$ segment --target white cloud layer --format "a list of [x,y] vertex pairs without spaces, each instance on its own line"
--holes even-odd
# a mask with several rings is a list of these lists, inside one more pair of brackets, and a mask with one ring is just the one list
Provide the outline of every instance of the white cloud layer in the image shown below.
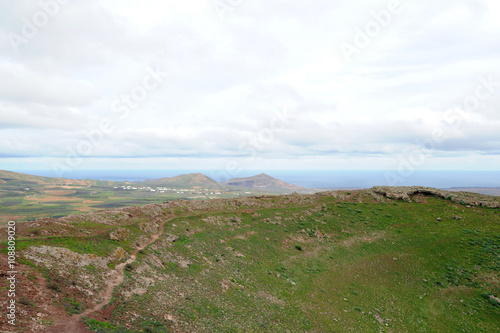
[[438,1],[417,1],[377,0],[355,1],[243,0],[239,1],[209,0],[176,1],[172,0],[107,0],[71,1],[43,0],[18,1],[0,0],[0,168],[21,169],[50,168],[54,162],[63,163],[68,156],[81,158],[78,168],[118,167],[141,168],[224,168],[235,158],[243,168],[344,169],[395,169],[402,160],[431,139],[432,145],[421,168],[456,169],[490,169],[498,165],[500,150],[500,45],[498,41],[500,8],[496,0]]

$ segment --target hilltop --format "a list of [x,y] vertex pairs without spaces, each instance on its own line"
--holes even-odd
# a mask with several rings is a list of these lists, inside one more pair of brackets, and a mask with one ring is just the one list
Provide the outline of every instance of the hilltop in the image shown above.
[[145,181],[144,183],[151,183],[159,185],[166,185],[174,187],[183,187],[181,188],[195,187],[218,188],[219,184],[214,180],[201,173],[191,173],[173,177],[169,177],[157,179],[150,179]]
[[89,179],[85,180],[71,179],[52,177],[48,177],[38,176],[21,173],[14,172],[10,171],[0,170],[0,184],[9,185],[27,186],[32,185],[84,185],[88,186],[97,185],[112,185],[118,183],[113,181],[91,180]]
[[[376,187],[368,190],[330,191],[313,194],[272,195],[208,200],[178,200],[139,207],[128,207],[17,224],[19,263],[18,283],[23,286],[18,292],[19,327],[35,332],[228,332],[232,331],[251,332],[403,332],[498,331],[500,298],[500,198],[470,193],[458,193],[423,187]],[[6,243],[2,240],[1,270],[6,270]],[[5,305],[5,293],[0,296],[0,303]],[[0,285],[5,290],[7,281],[3,279]]]
[[166,185],[181,188],[187,188],[191,187],[196,188],[203,188],[225,190],[234,191],[240,189],[253,189],[261,192],[278,193],[276,194],[295,191],[305,193],[311,193],[315,192],[314,190],[290,184],[278,179],[263,173],[254,176],[241,178],[234,178],[222,183],[216,181],[201,173],[192,173],[173,177],[147,180],[143,183],[149,184]]
[[252,188],[268,189],[273,190],[280,190],[299,191],[308,190],[302,187],[290,184],[276,178],[270,176],[264,173],[263,173],[250,177],[238,178],[234,178],[229,180],[224,183],[225,185],[241,187]]

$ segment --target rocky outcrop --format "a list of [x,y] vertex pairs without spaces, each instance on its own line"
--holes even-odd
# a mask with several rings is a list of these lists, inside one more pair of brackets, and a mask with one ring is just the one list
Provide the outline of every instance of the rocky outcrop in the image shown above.
[[430,196],[435,196],[444,199],[451,200],[451,201],[465,205],[489,207],[496,208],[500,207],[500,201],[498,197],[489,196],[481,194],[468,192],[454,192],[428,187],[417,186],[405,187],[392,187],[379,186],[369,189],[374,193],[389,198],[399,200],[403,200],[408,202],[412,202],[412,197],[419,194]]

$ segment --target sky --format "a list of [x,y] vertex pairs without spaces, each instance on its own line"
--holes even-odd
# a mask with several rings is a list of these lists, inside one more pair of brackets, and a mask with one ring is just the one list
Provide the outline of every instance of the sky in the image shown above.
[[216,169],[234,173],[253,169],[398,170],[401,175],[410,170],[498,170],[500,162],[500,2],[496,0],[385,1],[285,0],[71,0],[0,0],[0,168],[13,171],[51,169],[59,177],[73,169]]

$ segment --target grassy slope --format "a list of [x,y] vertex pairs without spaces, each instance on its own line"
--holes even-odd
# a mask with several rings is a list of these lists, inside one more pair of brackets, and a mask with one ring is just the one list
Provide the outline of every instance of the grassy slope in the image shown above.
[[[489,294],[500,296],[500,209],[470,207],[433,197],[421,198],[421,204],[386,199],[382,204],[362,192],[344,200],[328,196],[311,196],[294,203],[286,197],[263,197],[261,207],[242,201],[237,206],[230,202],[218,205],[218,212],[207,213],[201,206],[180,204],[175,210],[178,218],[167,223],[164,236],[140,253],[138,260],[127,270],[124,283],[116,290],[113,302],[89,321],[90,327],[101,332],[137,332],[141,330],[152,332],[371,332],[375,331],[402,332],[498,331],[500,327],[500,307],[487,300]],[[108,255],[119,245],[128,252],[142,232],[138,225],[148,221],[148,215],[135,208],[129,220],[116,215],[116,225],[106,225],[83,220],[71,222],[80,233],[75,237],[45,238],[42,223],[40,238],[31,236],[29,230],[20,230],[18,236],[32,239],[19,246],[19,252],[28,245],[45,244],[68,247],[79,253],[86,252],[102,256]],[[104,236],[119,225],[130,229],[130,239],[120,242],[111,241]],[[62,284],[60,293],[65,294],[66,286]],[[54,231],[62,229],[60,225],[53,225]],[[172,243],[172,234],[180,238]]]
[[[220,214],[221,219],[210,223],[197,216],[177,219],[166,231],[181,238],[170,246],[165,242],[152,245],[143,254],[128,274],[112,305],[111,322],[117,326],[127,323],[133,329],[145,328],[168,331],[239,332],[329,332],[333,331],[372,332],[381,329],[389,332],[476,331],[495,332],[500,326],[500,308],[489,303],[481,294],[485,293],[499,295],[500,214],[496,209],[467,208],[431,197],[428,204],[397,202],[384,204],[376,203],[338,203],[335,199],[324,197],[322,207],[317,202],[309,207],[278,208],[258,210],[260,216],[249,213]],[[130,292],[141,288],[148,292],[127,298]],[[273,224],[264,219],[275,220],[281,216],[281,224]],[[178,264],[184,259],[191,264],[186,268]],[[452,216],[461,216],[461,220],[454,220]]]

